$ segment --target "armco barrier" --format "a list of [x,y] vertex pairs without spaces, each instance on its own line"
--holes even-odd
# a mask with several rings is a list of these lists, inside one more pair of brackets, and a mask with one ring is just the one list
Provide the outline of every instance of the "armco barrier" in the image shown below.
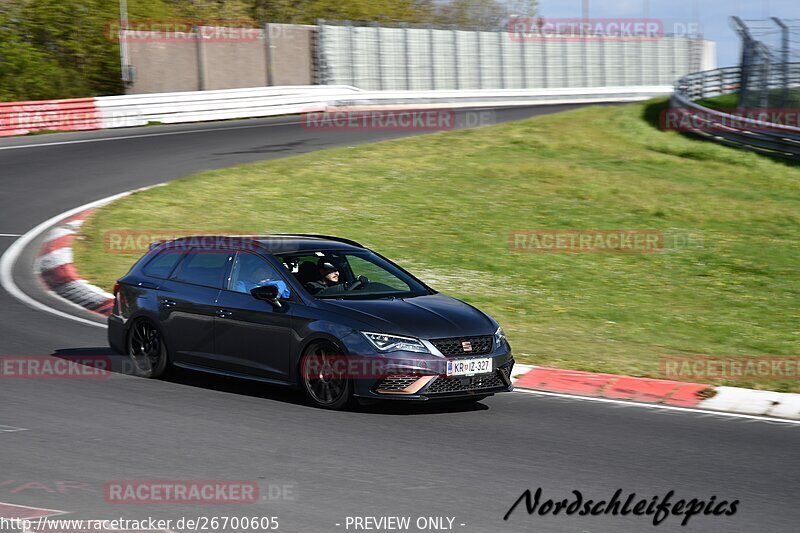
[[[695,73],[686,76],[676,82],[670,104],[679,121],[690,125],[683,130],[706,139],[725,145],[757,152],[763,154],[792,160],[800,162],[800,128],[761,121],[745,117],[739,117],[701,106],[695,100],[738,92],[740,72],[739,66]],[[792,70],[800,70],[800,63],[789,64]]]
[[163,123],[167,124],[273,116],[299,113],[309,110],[318,111],[323,109],[329,98],[355,93],[360,90],[347,86],[286,86],[282,87],[266,87],[209,91],[201,91],[98,97],[96,102],[101,115],[104,129],[145,125],[149,123]]
[[329,101],[329,107],[346,106],[403,106],[422,107],[431,106],[452,108],[465,107],[490,107],[537,105],[572,104],[599,102],[608,103],[637,101],[670,94],[672,90],[670,86],[621,86],[611,87],[541,89],[503,89],[469,90],[405,91],[366,91],[341,95],[334,100]]
[[455,91],[364,91],[348,86],[303,86],[299,87],[278,87],[104,97],[96,98],[104,128],[111,128],[144,125],[151,122],[168,123],[180,123],[293,114],[346,106],[449,107],[519,106],[525,105],[600,102],[628,102],[670,94],[670,86],[617,87],[569,89],[485,90]]
[[0,103],[0,136],[20,135],[43,130],[73,131],[78,130],[89,130],[101,128],[101,122],[94,98]]
[[492,107],[604,102],[631,102],[670,94],[672,89],[668,86],[605,87],[558,89],[453,90],[447,91],[364,91],[348,86],[287,86],[239,89],[99,97],[87,99],[0,104],[0,135],[17,135],[45,129],[59,130],[102,129],[139,126],[155,123],[171,124],[295,114],[345,107],[427,107],[450,108]]

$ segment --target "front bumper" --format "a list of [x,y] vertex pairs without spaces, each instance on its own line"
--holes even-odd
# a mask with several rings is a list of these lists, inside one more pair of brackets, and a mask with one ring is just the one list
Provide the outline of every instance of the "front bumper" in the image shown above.
[[[380,360],[380,365],[372,366],[381,368],[382,372],[353,379],[355,396],[363,399],[400,400],[415,400],[419,401],[461,399],[480,397],[513,390],[511,378],[514,362],[510,347],[504,345],[487,354],[450,357],[440,355],[405,352],[393,352],[371,356]],[[491,371],[470,376],[446,376],[447,360],[490,358],[492,363]],[[363,345],[356,348],[363,349]]]
[[[356,390],[355,397],[387,400],[414,400],[418,401],[463,399],[489,396],[496,393],[513,391],[513,385],[510,378],[513,360],[508,365],[489,374],[483,374],[472,376],[461,376],[455,377],[442,375],[430,376],[390,376],[380,381],[366,392]],[[386,385],[394,385],[401,380],[407,380],[411,383],[404,389],[393,389]]]

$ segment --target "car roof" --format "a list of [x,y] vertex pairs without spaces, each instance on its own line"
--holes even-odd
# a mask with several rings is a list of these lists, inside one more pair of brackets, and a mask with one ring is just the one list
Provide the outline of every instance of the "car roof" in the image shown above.
[[265,248],[270,253],[276,254],[283,253],[323,250],[360,250],[365,248],[359,243],[349,239],[323,235],[311,235],[307,234],[291,235],[277,234],[264,236],[257,239]]
[[201,246],[205,243],[223,242],[227,240],[225,247],[236,248],[251,247],[253,242],[257,242],[264,251],[271,254],[280,254],[310,251],[339,250],[362,250],[366,248],[354,240],[331,236],[311,234],[273,234],[269,235],[245,236],[223,235],[207,235],[187,236],[157,244],[164,244],[168,242],[174,245],[190,245],[194,240]]

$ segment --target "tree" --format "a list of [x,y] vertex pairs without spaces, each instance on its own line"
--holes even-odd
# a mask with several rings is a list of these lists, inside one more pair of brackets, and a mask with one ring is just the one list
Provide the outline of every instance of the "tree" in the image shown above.
[[[91,96],[121,93],[119,46],[116,33],[119,21],[118,0],[0,0],[0,100],[46,99]],[[359,23],[434,23],[493,29],[501,28],[510,15],[534,16],[537,0],[128,0],[129,20],[136,21],[178,20],[198,22],[253,20],[258,23],[271,22],[314,24],[320,19],[349,20]]]
[[319,19],[379,22],[422,22],[429,18],[432,11],[432,0],[253,0],[253,18],[262,22],[276,22],[302,24],[315,24]]
[[450,24],[462,27],[467,27],[490,30],[499,29],[506,26],[510,17],[515,16],[534,17],[537,11],[538,0],[450,0],[438,5],[435,15],[435,21],[441,24]]
[[507,11],[509,16],[526,17],[536,17],[538,14],[538,0],[507,0]]
[[[120,78],[119,44],[114,33],[107,30],[119,19],[118,0],[5,0],[0,11],[0,98],[7,100],[46,99],[92,96],[103,94],[119,94],[122,90]],[[156,19],[173,17],[175,12],[171,0],[137,0],[130,3],[132,18]]]

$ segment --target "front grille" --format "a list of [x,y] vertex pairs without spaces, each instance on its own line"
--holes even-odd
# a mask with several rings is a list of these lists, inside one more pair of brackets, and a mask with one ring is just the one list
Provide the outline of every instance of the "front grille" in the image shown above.
[[378,386],[377,389],[381,391],[402,391],[416,382],[420,376],[406,375],[391,375],[382,380]]
[[493,389],[507,386],[497,371],[491,374],[469,377],[439,377],[423,392],[426,394],[438,394],[475,391]]
[[[432,339],[431,343],[445,356],[478,355],[489,354],[492,350],[493,342],[493,338],[490,334],[489,336],[461,337],[436,339]],[[469,352],[464,349],[464,342],[468,342],[472,349]]]

